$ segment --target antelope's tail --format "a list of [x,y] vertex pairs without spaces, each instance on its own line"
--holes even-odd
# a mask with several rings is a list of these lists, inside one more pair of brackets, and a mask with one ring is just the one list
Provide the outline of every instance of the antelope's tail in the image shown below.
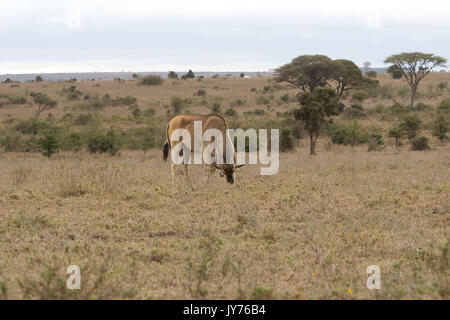
[[166,141],[163,147],[163,161],[167,162],[168,157],[170,148],[170,143],[168,135],[169,124],[168,123],[166,130]]

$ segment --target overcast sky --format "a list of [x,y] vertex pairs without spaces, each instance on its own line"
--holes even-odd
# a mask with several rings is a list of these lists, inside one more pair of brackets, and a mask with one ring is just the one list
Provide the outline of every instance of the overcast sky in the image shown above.
[[196,71],[262,71],[278,67],[301,54],[324,54],[334,59],[341,58],[351,59],[360,66],[365,61],[370,61],[372,66],[381,67],[386,56],[405,51],[421,51],[434,53],[450,60],[450,2],[445,0],[409,1],[378,0],[374,1],[338,1],[318,0],[314,1],[262,0],[164,0],[157,1],[117,0],[54,0],[0,0],[0,73],[75,72],[114,71],[183,71],[189,69]]

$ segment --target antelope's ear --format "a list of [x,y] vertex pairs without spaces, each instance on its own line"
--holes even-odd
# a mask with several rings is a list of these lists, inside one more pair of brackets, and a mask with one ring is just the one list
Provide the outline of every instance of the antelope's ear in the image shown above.
[[236,165],[235,168],[236,169],[244,166],[246,164],[242,164],[240,165]]

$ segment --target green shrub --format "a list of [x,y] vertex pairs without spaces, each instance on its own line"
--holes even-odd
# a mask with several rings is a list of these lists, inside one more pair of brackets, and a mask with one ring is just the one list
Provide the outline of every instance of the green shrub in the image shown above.
[[135,107],[133,108],[132,109],[132,114],[134,118],[138,118],[140,117],[142,113],[140,109],[141,108]]
[[15,125],[14,129],[19,132],[23,134],[30,134],[35,135],[49,128],[49,124],[46,122],[33,117],[26,120],[22,120]]
[[423,136],[415,138],[411,141],[412,150],[419,150],[417,151],[429,149],[429,139],[426,137]]
[[160,76],[150,75],[148,75],[142,78],[138,81],[138,85],[147,85],[149,86],[154,85],[162,85],[164,81]]
[[[109,102],[108,104],[112,106],[117,106],[124,105],[129,106],[137,103],[137,97],[127,96],[124,97],[117,97],[114,99],[110,99],[109,97]],[[105,96],[101,100],[106,99],[103,101],[108,101],[108,95],[105,99]]]
[[53,154],[57,153],[59,149],[59,146],[56,135],[54,132],[47,132],[43,138],[39,139],[38,143],[40,147],[40,152],[45,156],[50,158]]
[[449,112],[450,112],[450,99],[446,99],[442,101],[437,108],[438,111]]
[[352,108],[345,108],[344,112],[343,114],[345,118],[350,119],[359,119],[364,118],[366,117],[366,113],[361,109],[357,108],[350,107]]
[[21,152],[25,151],[24,148],[24,140],[22,136],[18,134],[11,134],[13,135],[9,135],[2,137],[0,137],[0,144],[5,152]]
[[221,104],[217,102],[214,102],[211,107],[211,113],[217,114],[221,114]]
[[73,125],[80,126],[86,125],[90,123],[93,119],[93,115],[90,113],[86,114],[81,114],[76,117],[73,122]]
[[281,129],[281,132],[279,144],[279,148],[280,152],[286,152],[291,150],[294,149],[294,141],[291,135],[291,131],[288,129]]
[[377,76],[377,72],[375,71],[369,71],[365,73],[365,75],[371,78],[376,78]]
[[19,97],[9,97],[6,103],[7,104],[19,105],[28,103],[28,102],[26,98],[21,96],[17,96]]
[[416,135],[420,128],[422,122],[418,116],[414,114],[409,114],[405,116],[404,115],[403,121],[401,124],[402,129],[407,133],[408,137],[410,140],[416,137]]
[[68,100],[77,100],[83,95],[82,92],[76,89],[76,86],[70,86],[72,87],[62,89],[62,93],[66,96]]
[[352,101],[362,102],[362,101],[366,100],[369,96],[366,91],[361,90],[354,92],[352,95]]
[[225,117],[226,116],[233,117],[237,115],[238,114],[237,111],[232,108],[230,108],[228,109],[224,112]]
[[433,110],[433,107],[429,105],[425,104],[421,102],[420,102],[415,105],[414,110],[419,111],[429,111]]
[[390,107],[388,109],[392,114],[397,115],[402,115],[408,112],[408,108],[398,103],[395,103]]
[[261,95],[259,95],[256,99],[256,104],[261,105],[265,104],[269,104],[270,102],[269,98],[265,96]]
[[71,132],[66,135],[65,135],[61,138],[61,142],[59,144],[61,149],[65,151],[76,151],[76,152],[81,150],[83,144],[82,142],[81,135],[77,132]]
[[449,130],[449,125],[448,116],[442,113],[439,113],[433,123],[433,130],[432,135],[438,138],[441,142],[449,138],[446,135]]
[[289,94],[285,93],[287,94],[283,94],[280,98],[280,99],[282,102],[283,103],[288,103],[290,101],[290,97]]
[[178,97],[172,97],[171,102],[171,107],[174,114],[182,113],[181,112],[184,107],[185,107],[185,103],[184,100]]
[[238,99],[231,101],[230,104],[231,107],[242,106],[246,104],[246,101],[242,99],[238,98]]
[[206,91],[202,89],[198,89],[198,91],[193,95],[200,96],[204,96],[206,95]]
[[359,125],[356,121],[350,126],[339,126],[334,124],[330,125],[328,129],[328,133],[331,139],[334,144],[355,145],[364,143],[368,141],[368,137],[366,133]]
[[112,155],[116,154],[119,149],[118,142],[116,137],[113,133],[109,132],[105,135],[97,135],[89,138],[88,141],[88,148],[89,152],[94,153],[109,153]]

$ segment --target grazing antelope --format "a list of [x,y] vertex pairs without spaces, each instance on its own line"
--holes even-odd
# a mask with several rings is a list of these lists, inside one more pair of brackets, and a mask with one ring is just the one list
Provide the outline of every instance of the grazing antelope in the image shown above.
[[[189,147],[182,151],[187,150],[187,152],[191,153],[195,150],[195,146],[198,145],[201,149],[202,152],[211,141],[203,141],[203,135],[207,130],[214,129],[220,131],[223,141],[219,145],[223,146],[222,153],[223,157],[223,161],[217,161],[210,164],[211,174],[217,169],[220,170],[220,175],[225,177],[230,184],[234,184],[234,170],[244,165],[236,165],[236,156],[233,145],[227,131],[227,126],[226,122],[221,116],[213,114],[208,115],[178,115],[171,119],[168,124],[166,130],[166,142],[163,148],[163,160],[166,162],[171,148],[174,153],[174,148],[184,140],[174,141],[172,135],[176,129],[186,129],[190,136],[191,141],[186,143]],[[172,184],[175,185],[175,165],[173,161],[173,157],[171,157]],[[196,136],[195,127],[199,122],[201,120],[201,137]],[[190,183],[188,164],[184,163],[184,172]],[[227,149],[231,154],[229,156],[232,161],[226,161]]]

